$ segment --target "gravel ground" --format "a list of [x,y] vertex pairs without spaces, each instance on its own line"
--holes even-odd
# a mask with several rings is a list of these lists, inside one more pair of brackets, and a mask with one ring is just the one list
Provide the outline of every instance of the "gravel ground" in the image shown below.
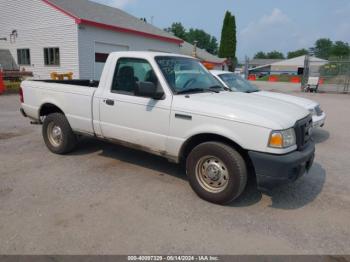
[[43,143],[40,126],[32,126],[18,112],[19,105],[17,96],[0,96],[0,254],[7,254],[298,254],[350,254],[350,143],[350,96],[331,94],[304,94],[288,91],[320,102],[328,115],[326,126],[313,134],[317,144],[317,157],[310,173],[294,184],[276,190],[269,195],[262,194],[251,184],[241,198],[229,206],[217,206],[201,200],[193,193],[181,168],[159,157],[113,145],[88,139],[83,140],[75,152],[66,156],[58,156],[50,153]]

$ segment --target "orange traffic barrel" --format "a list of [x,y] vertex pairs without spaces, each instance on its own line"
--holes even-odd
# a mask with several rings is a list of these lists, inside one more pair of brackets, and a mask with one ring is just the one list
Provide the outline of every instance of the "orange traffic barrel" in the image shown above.
[[278,81],[278,77],[273,75],[269,76],[269,77],[268,81],[271,82],[277,82]]
[[301,78],[297,76],[293,76],[295,77],[291,77],[290,82],[293,83],[301,83]]
[[249,75],[248,78],[248,80],[252,81],[256,81],[256,75]]

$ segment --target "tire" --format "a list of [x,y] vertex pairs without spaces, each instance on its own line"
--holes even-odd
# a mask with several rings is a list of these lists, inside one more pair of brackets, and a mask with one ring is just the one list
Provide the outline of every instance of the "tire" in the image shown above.
[[241,155],[233,148],[223,143],[217,142],[206,142],[195,147],[188,156],[186,163],[186,171],[192,188],[200,198],[213,203],[223,205],[231,202],[240,196],[246,187],[248,174],[246,164]]
[[49,150],[54,153],[62,155],[73,151],[76,146],[77,142],[77,137],[73,132],[67,119],[63,114],[59,113],[54,113],[47,116],[44,120],[42,131],[43,138],[46,145]]

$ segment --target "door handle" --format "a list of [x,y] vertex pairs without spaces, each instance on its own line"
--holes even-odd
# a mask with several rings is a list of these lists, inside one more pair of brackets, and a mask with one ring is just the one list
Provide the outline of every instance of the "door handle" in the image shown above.
[[115,100],[108,99],[104,100],[105,103],[110,106],[114,106],[115,102],[113,101]]

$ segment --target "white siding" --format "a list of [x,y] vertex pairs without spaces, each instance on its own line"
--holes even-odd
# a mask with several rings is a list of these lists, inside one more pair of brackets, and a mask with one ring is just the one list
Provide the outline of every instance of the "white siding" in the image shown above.
[[180,53],[179,44],[160,41],[161,40],[147,38],[140,36],[118,32],[101,29],[83,25],[78,27],[80,28],[78,33],[79,45],[80,71],[80,77],[86,79],[93,79],[95,75],[95,53],[96,43],[101,43],[97,46],[99,47],[98,52],[102,52],[101,47],[103,42],[106,46],[105,52],[109,53],[112,51],[110,47],[114,45],[116,46],[115,51],[119,51],[118,46],[124,47],[131,51],[155,51],[155,50],[163,52]]
[[[29,48],[31,57],[31,66],[24,66],[25,69],[34,73],[35,78],[49,78],[50,72],[74,72],[74,78],[79,78],[79,74],[78,43],[77,39],[78,35],[78,27],[73,19],[58,11],[40,0],[0,0],[0,37],[7,37],[8,41],[0,41],[0,49],[9,49],[17,63],[17,49],[24,48]],[[44,47],[60,47],[60,66],[44,66]],[[11,43],[9,38],[12,30],[17,30],[18,36],[15,42]]]

